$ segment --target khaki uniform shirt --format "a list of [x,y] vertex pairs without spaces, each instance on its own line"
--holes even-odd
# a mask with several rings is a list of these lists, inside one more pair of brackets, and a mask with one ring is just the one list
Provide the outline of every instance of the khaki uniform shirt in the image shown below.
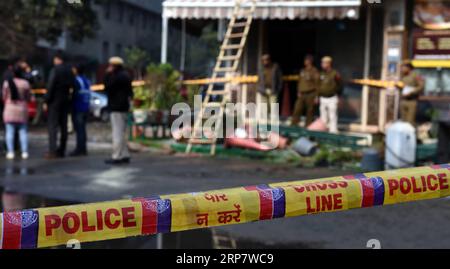
[[336,70],[332,69],[331,71],[327,72],[323,71],[320,73],[319,94],[322,97],[332,97],[339,94],[342,90],[342,80],[340,75]]
[[310,67],[312,68],[307,68],[303,69],[300,73],[299,80],[298,89],[299,93],[308,93],[317,91],[320,76],[319,71],[314,67]]
[[[422,93],[423,93],[425,86],[424,79],[423,81],[422,77],[415,72],[411,72],[407,75],[403,76],[401,80],[404,84],[405,86],[402,91],[404,95],[403,94],[403,99],[412,100],[417,100]],[[410,91],[411,92],[406,92],[406,91]]]
[[273,66],[269,66],[271,67],[264,67],[264,83],[265,89],[272,89],[272,80],[273,76],[272,72],[273,70]]

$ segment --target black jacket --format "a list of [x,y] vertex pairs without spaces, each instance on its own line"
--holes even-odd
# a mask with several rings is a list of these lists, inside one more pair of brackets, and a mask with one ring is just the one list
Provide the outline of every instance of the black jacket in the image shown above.
[[47,90],[46,101],[48,104],[70,102],[70,90],[75,88],[76,83],[75,82],[75,77],[70,67],[64,64],[62,65],[55,66],[52,70],[50,74],[49,79],[47,86]]
[[14,77],[14,73],[9,69],[7,69],[3,74],[0,80],[0,106],[1,108],[3,104],[2,93],[4,91],[2,91],[4,83],[9,79]]
[[[280,67],[277,63],[273,63],[272,76],[272,94],[277,95],[282,91],[283,87],[283,77],[282,72]],[[264,69],[263,67],[258,71],[259,75],[258,90],[261,94],[265,94],[266,89],[265,89],[264,85],[265,79]]]
[[130,76],[125,69],[120,69],[106,75],[104,80],[105,88],[106,93],[108,97],[108,107],[109,111],[114,112],[128,112],[130,108],[130,100],[133,96],[132,81]]

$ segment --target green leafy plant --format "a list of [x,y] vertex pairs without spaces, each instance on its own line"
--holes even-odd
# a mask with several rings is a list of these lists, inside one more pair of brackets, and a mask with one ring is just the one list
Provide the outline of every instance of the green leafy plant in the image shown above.
[[147,86],[151,94],[154,108],[158,110],[169,110],[175,104],[182,101],[182,98],[180,92],[180,73],[173,68],[171,64],[150,64],[147,68],[147,73],[146,78]]
[[125,49],[126,60],[128,64],[133,70],[135,72],[136,76],[139,80],[143,78],[143,71],[144,67],[148,62],[150,58],[148,52],[146,51],[136,47],[131,47],[133,48],[129,48]]
[[152,107],[152,96],[151,91],[147,88],[142,86],[134,89],[133,109],[136,110],[141,110],[145,109],[146,110],[150,110]]
[[353,162],[359,161],[355,155],[358,153],[351,151],[347,151],[342,149],[324,145],[321,145],[319,150],[313,158],[314,162],[317,166],[330,166],[328,165],[340,166],[344,164],[344,163]]

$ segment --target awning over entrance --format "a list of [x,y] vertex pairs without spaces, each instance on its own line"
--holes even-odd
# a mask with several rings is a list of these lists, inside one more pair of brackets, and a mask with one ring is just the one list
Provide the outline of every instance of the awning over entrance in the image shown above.
[[[257,8],[255,18],[260,19],[330,19],[359,19],[359,8],[361,5],[361,0],[269,0],[258,0]],[[166,0],[163,4],[163,16],[172,19],[227,19],[231,18],[235,1],[233,0]]]

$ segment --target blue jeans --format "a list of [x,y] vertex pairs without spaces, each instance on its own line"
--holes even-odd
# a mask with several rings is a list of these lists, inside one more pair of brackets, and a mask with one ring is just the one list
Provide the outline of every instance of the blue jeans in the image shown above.
[[84,112],[73,112],[72,115],[72,119],[74,127],[76,134],[76,147],[75,152],[80,153],[87,153],[87,137],[86,124],[88,116],[88,113]]
[[6,124],[6,139],[7,149],[8,153],[13,153],[14,151],[14,138],[16,128],[19,132],[19,135],[22,153],[28,153],[28,144],[27,125],[25,124],[8,124],[10,123]]

